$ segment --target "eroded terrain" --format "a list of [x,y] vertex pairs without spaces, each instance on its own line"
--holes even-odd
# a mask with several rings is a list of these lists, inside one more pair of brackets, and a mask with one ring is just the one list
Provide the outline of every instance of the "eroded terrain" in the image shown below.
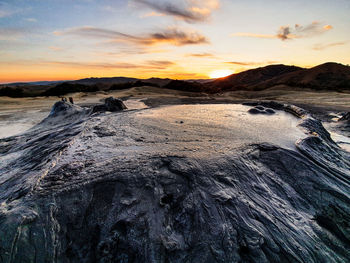
[[[94,113],[88,108],[67,104],[64,110],[51,112],[49,117],[25,133],[0,140],[0,261],[7,262],[345,262],[350,260],[350,192],[350,154],[338,146],[324,127],[306,111],[293,106],[274,103],[261,105],[219,104],[165,106],[157,108],[136,108],[125,111]],[[249,114],[248,110],[257,106],[273,110],[274,114]]]

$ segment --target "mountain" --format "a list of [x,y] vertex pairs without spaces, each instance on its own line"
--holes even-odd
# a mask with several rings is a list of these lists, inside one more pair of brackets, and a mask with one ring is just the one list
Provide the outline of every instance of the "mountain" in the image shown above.
[[139,79],[135,78],[119,77],[113,77],[109,78],[88,78],[72,81],[70,83],[86,85],[105,84],[111,85],[114,84],[121,84],[131,82],[135,82]]
[[[77,91],[84,92],[90,92],[100,90],[106,91],[124,89],[143,86],[153,86],[184,91],[215,93],[228,91],[243,90],[257,91],[283,85],[286,88],[306,88],[318,90],[350,90],[350,67],[336,63],[330,62],[308,69],[293,66],[281,65],[272,65],[249,70],[228,76],[228,77],[212,80],[177,80],[157,78],[142,79],[123,77],[99,78],[89,78],[72,81],[60,82],[14,83],[0,86],[0,96],[14,96],[21,97],[47,95],[52,93],[62,95],[68,93]],[[66,93],[62,94],[63,90]],[[85,87],[80,86],[85,85]]]
[[28,82],[18,82],[5,84],[1,84],[0,86],[10,86],[8,87],[15,86],[17,87],[22,86],[35,86],[52,85],[61,83],[66,82],[68,82],[63,80],[61,81],[46,81]]
[[161,87],[166,85],[172,80],[167,78],[166,79],[158,78],[140,79],[136,78],[122,77],[112,77],[110,78],[87,78],[73,81],[69,82],[74,84],[91,85],[104,85],[108,86],[122,84],[132,83],[136,83],[137,81],[141,81],[143,82],[152,84]]
[[214,91],[219,91],[234,90],[245,89],[249,87],[285,74],[295,72],[304,71],[305,69],[298,67],[294,66],[278,65],[269,65],[271,66],[262,67],[245,71],[240,73],[234,74],[224,78],[217,79],[211,82],[207,83],[210,89]]
[[325,90],[350,89],[350,67],[341,64],[329,62],[309,69],[293,72],[279,76],[261,83],[259,83],[249,88],[261,90],[268,88],[279,85],[286,85],[291,87],[295,87],[308,88],[320,90]]
[[148,78],[150,79],[145,79],[141,81],[149,83],[156,85],[160,87],[162,87],[166,85],[172,81],[172,79],[166,78],[165,79],[161,78]]
[[273,65],[250,70],[228,76],[228,77],[218,79],[208,83],[207,88],[211,93],[237,90],[262,90],[280,85],[284,85],[289,87],[308,88],[318,90],[339,90],[350,89],[350,67],[337,63],[329,62],[309,69],[292,66],[280,65]]
[[199,82],[195,82],[179,80],[172,80],[166,85],[162,88],[168,89],[184,91],[195,92],[201,92],[206,91],[205,86],[203,85]]

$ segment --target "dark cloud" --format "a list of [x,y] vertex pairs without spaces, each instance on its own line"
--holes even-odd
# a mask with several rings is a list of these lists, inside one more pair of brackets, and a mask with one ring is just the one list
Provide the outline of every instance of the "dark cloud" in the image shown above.
[[112,39],[121,37],[133,39],[133,38],[137,39],[137,38],[131,35],[122,33],[117,31],[107,29],[91,27],[85,26],[87,27],[82,27],[74,28],[62,31],[55,31],[54,34],[58,36],[65,35],[76,35],[85,37],[100,38],[108,38]]
[[321,44],[315,44],[313,47],[313,49],[319,51],[329,48],[337,46],[341,46],[346,44],[348,42],[333,42],[335,43]]
[[58,36],[65,35],[74,35],[83,37],[102,38],[107,39],[111,42],[120,42],[124,41],[129,42],[140,45],[148,46],[160,44],[167,44],[179,46],[187,45],[202,44],[206,44],[210,41],[204,36],[197,32],[193,31],[187,31],[172,27],[162,31],[153,33],[147,34],[143,36],[136,36],[112,30],[90,27],[82,27],[78,28],[69,29],[64,31],[57,31],[53,33]]
[[139,41],[139,42],[144,44],[147,45],[151,45],[161,43],[166,43],[180,46],[184,45],[205,44],[209,43],[208,39],[204,36],[197,32],[188,32],[184,31],[174,28],[170,28],[162,32],[153,33]]
[[208,19],[211,15],[212,11],[219,7],[219,0],[184,0],[180,1],[178,0],[174,1],[166,0],[133,0],[133,2],[137,3],[153,10],[157,12],[165,15],[169,15],[186,21],[190,23],[204,21]]
[[281,26],[277,34],[277,38],[281,39],[282,40],[286,40],[292,37],[291,34],[290,28],[288,25],[287,27],[283,26]]

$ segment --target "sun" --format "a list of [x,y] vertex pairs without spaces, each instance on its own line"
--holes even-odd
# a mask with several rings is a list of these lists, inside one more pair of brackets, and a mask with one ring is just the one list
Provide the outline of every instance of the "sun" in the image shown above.
[[223,70],[216,70],[210,73],[209,76],[211,78],[220,78],[228,76],[234,73],[234,71],[226,69],[221,69]]

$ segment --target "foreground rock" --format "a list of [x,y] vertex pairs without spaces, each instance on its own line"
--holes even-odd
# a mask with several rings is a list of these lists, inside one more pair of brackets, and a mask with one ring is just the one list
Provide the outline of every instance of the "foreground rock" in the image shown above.
[[98,112],[111,111],[109,112],[121,111],[127,109],[122,100],[113,98],[114,97],[110,97],[105,99],[105,104],[93,106],[92,112]]
[[[58,119],[55,113],[26,134],[0,140],[0,261],[5,262],[346,262],[350,260],[350,171],[350,155],[335,145],[321,123],[306,115],[305,111],[295,107],[271,104],[263,106],[275,109],[276,114],[254,116],[250,118],[265,118],[264,122],[287,117],[281,110],[285,109],[300,117],[299,127],[305,134],[292,126],[284,141],[284,129],[280,139],[264,137],[260,139],[240,139],[231,126],[221,126],[232,122],[249,107],[230,117],[233,108],[221,106],[192,106],[180,107],[90,115],[83,109],[76,108],[57,112],[73,113]],[[181,113],[191,110],[199,114],[199,119],[213,113],[213,123],[199,122]],[[289,146],[289,139],[300,136],[293,147]],[[249,114],[243,116],[249,123]]]
[[348,112],[344,114],[339,120],[340,121],[345,121],[350,122],[350,112]]
[[350,112],[347,112],[340,118],[339,119],[335,126],[338,130],[342,132],[345,136],[350,137]]

